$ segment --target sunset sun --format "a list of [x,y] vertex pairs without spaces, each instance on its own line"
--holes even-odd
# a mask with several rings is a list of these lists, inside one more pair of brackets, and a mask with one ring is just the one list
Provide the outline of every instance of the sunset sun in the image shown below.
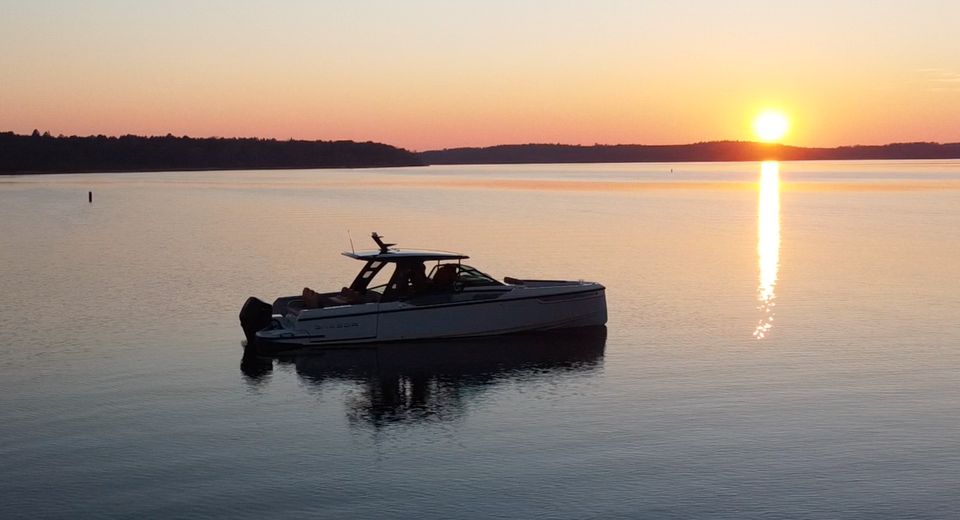
[[778,111],[766,111],[757,116],[753,124],[756,136],[762,141],[767,142],[776,142],[783,138],[789,128],[789,121],[783,113]]

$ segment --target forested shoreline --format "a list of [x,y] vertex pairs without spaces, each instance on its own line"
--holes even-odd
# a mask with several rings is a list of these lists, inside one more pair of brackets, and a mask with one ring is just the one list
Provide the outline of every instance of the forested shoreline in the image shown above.
[[598,145],[588,146],[553,144],[502,145],[482,148],[457,148],[424,152],[420,154],[426,164],[511,164],[534,163],[599,163],[622,162],[708,162],[780,160],[883,160],[906,159],[949,159],[960,158],[960,143],[939,144],[927,142],[848,146],[829,148],[812,148],[742,141],[715,141],[680,145]]
[[250,138],[201,138],[166,136],[54,136],[36,131],[31,135],[19,135],[12,132],[0,132],[0,174],[21,174],[156,171],[399,167],[448,164],[598,163],[621,162],[706,162],[778,160],[885,160],[908,159],[960,159],[960,143],[945,144],[926,142],[816,148],[738,141],[719,141],[677,145],[599,145],[527,144],[435,150],[417,153],[386,144],[371,142],[285,140]]
[[282,140],[249,138],[199,138],[171,136],[151,137],[128,135],[117,137],[99,136],[53,136],[36,132],[31,135],[18,135],[11,132],[0,132],[0,173],[11,174],[192,170],[323,168],[361,168],[423,165],[422,160],[417,154],[389,145],[371,142]]

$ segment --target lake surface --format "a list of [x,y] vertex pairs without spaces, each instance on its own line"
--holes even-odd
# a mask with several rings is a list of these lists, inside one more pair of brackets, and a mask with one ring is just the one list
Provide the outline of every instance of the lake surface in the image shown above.
[[[242,171],[0,177],[0,461],[0,518],[156,518],[783,518],[957,518],[960,500],[960,161],[459,166],[378,170]],[[606,335],[499,339],[447,344],[385,346],[377,350],[245,363],[237,314],[247,295],[271,300],[303,289],[334,290],[348,284],[361,264],[338,254],[350,248],[348,229],[358,249],[371,248],[371,230],[402,246],[459,250],[472,256],[465,262],[495,276],[599,280],[607,286],[609,318]]]

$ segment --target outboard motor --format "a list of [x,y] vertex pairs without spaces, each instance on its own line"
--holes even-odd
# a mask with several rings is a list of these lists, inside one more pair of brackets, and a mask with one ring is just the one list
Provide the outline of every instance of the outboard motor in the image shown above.
[[240,322],[247,339],[247,346],[254,346],[256,339],[255,333],[265,328],[271,324],[273,313],[271,305],[254,297],[249,297],[244,304],[239,315]]

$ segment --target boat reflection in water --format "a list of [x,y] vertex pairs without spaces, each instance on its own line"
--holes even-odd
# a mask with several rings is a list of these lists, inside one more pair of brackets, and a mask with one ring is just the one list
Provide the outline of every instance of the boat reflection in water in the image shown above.
[[764,339],[773,327],[775,300],[775,287],[777,282],[780,259],[780,194],[779,163],[775,161],[764,161],[761,166],[761,171],[758,206],[758,239],[757,244],[759,283],[757,292],[758,308],[762,315],[753,333],[754,338]]
[[[553,383],[564,377],[588,373],[601,369],[606,337],[606,327],[574,329],[557,332],[478,338],[383,344],[368,348],[323,349],[307,354],[275,358],[278,365],[292,365],[303,382],[317,388],[333,383],[354,383],[358,390],[347,395],[348,418],[352,424],[365,424],[377,427],[400,423],[431,422],[455,419],[464,415],[468,401],[477,397],[487,389],[531,378],[547,378]],[[241,367],[248,378],[257,379],[270,372],[272,360],[263,358],[254,359],[246,357]]]

